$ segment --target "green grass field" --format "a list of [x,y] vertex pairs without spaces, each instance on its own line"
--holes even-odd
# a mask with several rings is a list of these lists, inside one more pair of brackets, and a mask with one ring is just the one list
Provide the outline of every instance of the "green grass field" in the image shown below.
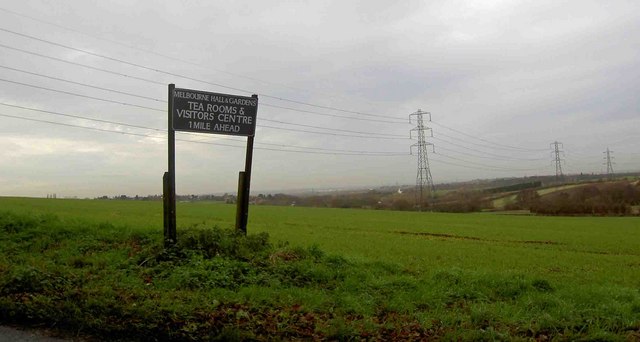
[[[631,340],[640,338],[640,219],[636,217],[536,217],[537,216],[499,215],[494,213],[459,214],[253,206],[250,209],[249,234],[268,232],[273,246],[265,261],[292,251],[306,257],[292,258],[293,261],[259,262],[251,256],[248,267],[259,267],[261,280],[240,280],[240,286],[215,286],[209,275],[199,275],[213,286],[182,291],[183,312],[173,307],[166,294],[155,293],[138,280],[152,273],[158,288],[175,288],[193,276],[193,269],[222,256],[192,258],[171,264],[182,277],[153,266],[136,264],[158,254],[162,234],[162,203],[134,201],[63,200],[0,198],[0,212],[7,211],[29,218],[48,213],[56,215],[60,222],[52,227],[73,226],[70,241],[54,239],[57,243],[29,241],[1,230],[6,246],[13,246],[12,253],[5,249],[0,260],[0,273],[6,279],[16,272],[16,264],[26,265],[46,273],[49,267],[87,264],[93,267],[112,258],[123,267],[114,269],[102,264],[112,272],[124,267],[126,275],[117,276],[126,285],[123,291],[130,291],[152,305],[173,311],[185,322],[178,330],[184,333],[170,336],[172,339],[188,339],[189,323],[196,336],[203,337],[201,320],[192,317],[208,309],[203,303],[222,303],[249,306],[241,312],[276,304],[278,312],[290,312],[291,307],[319,317],[313,332],[291,332],[302,323],[288,322],[289,335],[271,335],[249,318],[235,317],[236,338],[384,338],[385,339],[442,338],[442,339],[572,339]],[[235,219],[235,206],[220,203],[178,203],[178,239],[187,239],[195,231],[211,230],[211,227],[231,228]],[[283,270],[316,270],[310,281],[300,284],[285,277],[275,284],[265,280]],[[25,319],[19,308],[32,308],[8,295],[2,303],[4,320]],[[93,246],[89,240],[108,241],[118,246],[114,250],[91,253],[83,249],[81,254],[87,258],[72,255],[77,243]],[[82,326],[92,333],[112,335],[115,331],[99,329],[100,323],[66,322],[72,330]],[[164,337],[168,328],[141,329],[146,335]],[[70,267],[69,274],[100,274],[98,270]],[[115,275],[97,275],[96,288],[101,281],[113,282]],[[242,335],[242,330],[263,331],[253,335]],[[215,325],[209,327],[219,333],[230,333]],[[33,319],[50,322],[45,313]],[[335,258],[346,260],[343,266],[335,266]],[[50,256],[43,261],[39,252]],[[250,320],[250,325],[238,324]]]

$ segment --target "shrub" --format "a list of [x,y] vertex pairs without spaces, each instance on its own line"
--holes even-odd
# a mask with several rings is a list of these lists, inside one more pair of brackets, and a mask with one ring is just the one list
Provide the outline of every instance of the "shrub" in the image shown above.
[[216,227],[212,229],[190,229],[184,230],[178,240],[177,249],[184,251],[188,250],[197,252],[208,258],[212,258],[216,256],[230,257],[243,260],[249,260],[265,257],[271,248],[269,241],[269,237],[267,233],[252,234],[247,236],[234,230],[226,230]]
[[569,191],[564,191],[545,196],[530,203],[530,210],[535,213],[547,215],[628,215],[631,211],[631,205],[635,205],[640,202],[640,192],[637,188],[626,182],[618,182],[614,183],[609,183],[583,186]]
[[466,212],[476,212],[486,208],[490,208],[491,206],[488,200],[484,198],[482,193],[478,191],[473,191],[461,190],[459,191],[452,192],[441,198],[433,204],[432,208],[434,211],[463,213]]
[[393,201],[392,208],[395,210],[406,211],[411,209],[412,207],[412,205],[407,200],[403,199],[398,199]]

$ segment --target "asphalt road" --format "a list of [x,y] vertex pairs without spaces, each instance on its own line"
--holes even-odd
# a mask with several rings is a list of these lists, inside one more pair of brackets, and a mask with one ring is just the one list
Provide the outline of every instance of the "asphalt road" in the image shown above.
[[70,340],[67,340],[51,337],[45,335],[41,332],[37,330],[23,330],[12,327],[0,326],[0,342],[67,342]]

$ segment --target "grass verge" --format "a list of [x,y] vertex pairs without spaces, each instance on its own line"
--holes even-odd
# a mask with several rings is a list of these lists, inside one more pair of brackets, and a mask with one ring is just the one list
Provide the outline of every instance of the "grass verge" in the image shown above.
[[160,234],[139,228],[63,220],[53,215],[31,215],[1,212],[0,220],[0,320],[13,323],[39,323],[109,339],[142,340],[187,340],[362,339],[403,340],[435,339],[492,340],[499,339],[522,340],[640,340],[640,289],[611,285],[569,285],[517,272],[487,273],[452,268],[415,271],[394,263],[353,261],[325,253],[316,246],[303,248],[271,243],[266,233],[244,236],[219,228],[194,228],[181,231],[178,245],[170,249],[163,249]]

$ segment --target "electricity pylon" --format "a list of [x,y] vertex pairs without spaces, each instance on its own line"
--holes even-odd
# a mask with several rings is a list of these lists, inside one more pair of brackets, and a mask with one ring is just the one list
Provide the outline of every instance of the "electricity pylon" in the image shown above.
[[615,158],[612,156],[613,152],[614,151],[610,151],[608,147],[607,148],[605,152],[602,152],[606,154],[607,155],[603,158],[606,160],[607,170],[607,174],[608,178],[613,178],[614,174],[613,165],[612,167],[613,162],[611,161]]
[[555,163],[556,175],[556,180],[561,180],[559,179],[563,178],[562,165],[561,165],[563,160],[560,156],[561,152],[563,154],[565,153],[561,150],[560,150],[559,146],[563,146],[564,145],[560,142],[556,141],[552,143],[549,145],[553,146],[554,151],[552,151],[552,155],[553,153],[555,157],[554,159]]
[[409,115],[409,122],[413,123],[414,116],[417,122],[417,126],[410,131],[410,138],[413,138],[413,132],[417,133],[418,142],[410,147],[411,154],[413,154],[413,148],[417,147],[418,160],[416,182],[416,192],[415,196],[416,206],[420,212],[424,204],[425,196],[425,192],[429,193],[430,197],[433,197],[434,193],[434,186],[428,160],[427,146],[431,145],[433,149],[433,144],[426,141],[425,131],[430,131],[431,137],[433,136],[431,128],[424,125],[423,115],[427,114],[431,122],[431,114],[428,112],[424,112],[419,109],[418,111]]

